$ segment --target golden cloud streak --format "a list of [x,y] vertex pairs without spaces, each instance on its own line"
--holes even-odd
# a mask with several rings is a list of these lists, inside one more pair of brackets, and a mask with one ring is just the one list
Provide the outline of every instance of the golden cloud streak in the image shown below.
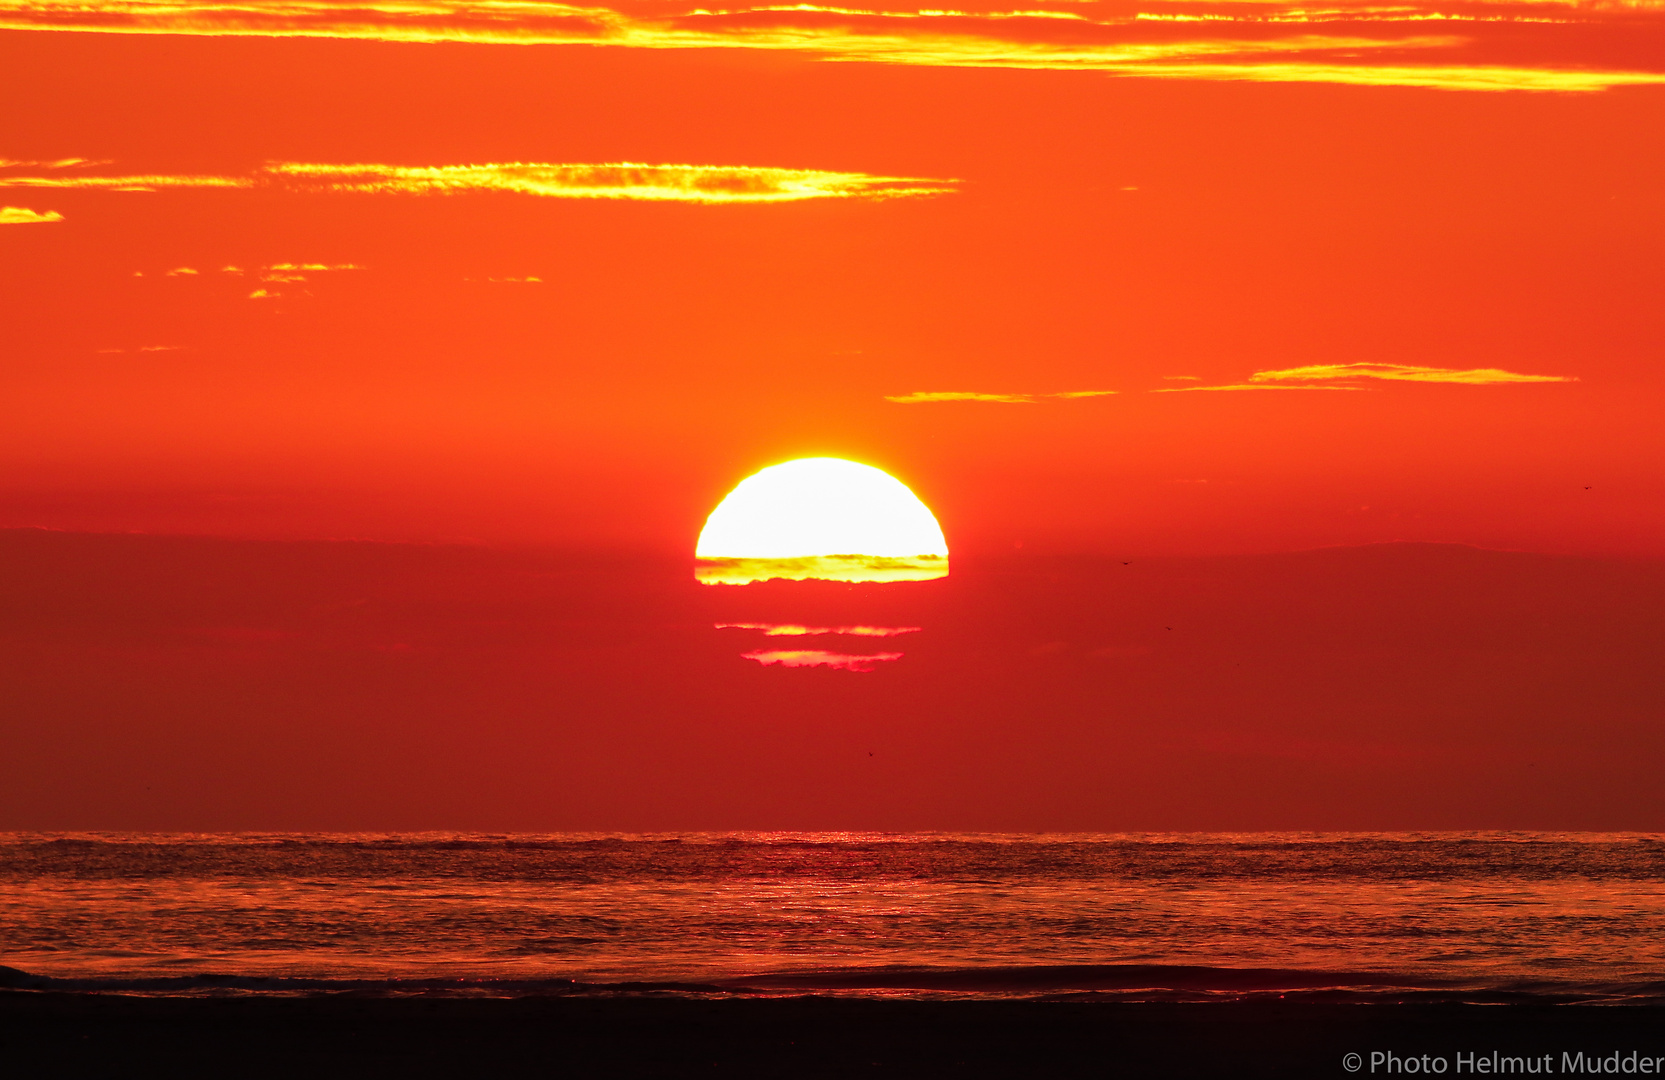
[[1387,65],[1379,66],[1292,62],[1260,65],[1232,64],[1165,65],[1157,64],[1127,66],[1125,74],[1168,79],[1210,79],[1232,81],[1319,83],[1367,86],[1389,86],[1468,91],[1593,92],[1620,86],[1665,85],[1665,73],[1512,67],[1480,65]]
[[865,637],[890,637],[919,632],[924,628],[914,626],[892,627],[861,625],[830,627],[818,627],[795,624],[746,623],[716,623],[715,629],[740,629],[761,631],[766,636],[814,636],[837,635]]
[[453,194],[475,192],[503,192],[550,198],[614,199],[712,204],[789,202],[823,198],[882,199],[939,195],[953,191],[956,180],[874,176],[863,173],[765,167],[622,163],[600,164],[505,163],[444,166],[402,166],[382,164],[332,164],[283,162],[268,164],[252,177],[180,175],[108,176],[0,175],[0,187],[106,190],[132,192],[198,188],[243,189],[268,186],[291,191],[373,194]]
[[886,401],[899,404],[935,403],[950,402],[977,402],[1023,404],[1034,404],[1039,400],[1035,395],[1019,394],[1006,394],[971,392],[916,392],[906,395],[885,397]]
[[[176,0],[0,0],[0,29],[215,36],[291,36],[413,42],[585,45],[651,49],[733,48],[808,53],[820,59],[928,66],[1080,70],[1141,77],[1415,86],[1459,90],[1593,91],[1615,86],[1665,83],[1665,71],[1611,70],[1573,53],[1557,62],[1535,47],[1527,64],[1496,56],[1453,62],[1453,54],[1487,43],[1487,25],[1575,23],[1620,36],[1663,9],[1659,3],[1453,0],[1440,8],[1341,3],[1317,10],[1286,2],[1152,1],[1144,12],[1087,3],[1072,11],[865,10],[801,4],[641,15],[621,10],[528,0],[373,0],[345,5],[319,0],[245,0],[229,3]],[[1269,27],[1346,23],[1350,33],[1267,36]],[[1463,35],[1405,34],[1438,23]]]
[[517,163],[428,167],[409,167],[371,164],[333,165],[282,163],[268,166],[266,172],[286,180],[323,186],[334,192],[441,194],[476,191],[510,192],[545,197],[724,203],[786,202],[820,198],[887,198],[936,195],[949,192],[956,181],[874,176],[858,173],[742,166]]
[[909,37],[839,36],[820,36],[829,60],[874,62],[920,66],[1092,71],[1116,75],[1166,76],[1173,71],[1195,71],[1200,79],[1240,78],[1224,73],[1237,68],[1260,70],[1262,62],[1206,63],[1201,58],[1233,57],[1271,59],[1313,52],[1440,49],[1460,44],[1462,39],[1450,36],[1427,36],[1387,39],[1304,34],[1274,39],[1240,39],[1222,38],[1151,42],[1130,42],[1083,45],[937,35]]
[[820,650],[760,650],[741,654],[744,659],[753,660],[764,666],[777,665],[790,668],[805,667],[820,667],[857,672],[871,672],[877,664],[895,661],[905,654],[898,652],[888,652],[869,655],[852,655]]
[[38,212],[28,208],[8,206],[0,206],[0,225],[7,225],[60,222],[64,220],[63,215],[55,211]]
[[1287,369],[1256,372],[1250,376],[1251,383],[1260,385],[1287,382],[1366,379],[1475,385],[1514,383],[1578,382],[1577,377],[1523,374],[1495,368],[1457,369],[1398,364],[1370,363],[1345,364],[1313,365]]
[[81,189],[135,192],[151,192],[164,189],[189,188],[247,188],[255,186],[255,181],[247,178],[180,175],[100,176],[16,176],[0,174],[0,187],[51,189]]
[[915,392],[907,395],[885,396],[884,400],[898,404],[941,403],[954,402],[977,402],[1015,404],[1035,404],[1047,399],[1076,399],[1114,395],[1119,391],[1105,390],[1090,391],[1075,391],[1052,393],[994,393],[955,391],[943,392]]
[[1241,383],[1233,384],[1202,386],[1169,387],[1155,388],[1149,392],[1158,393],[1260,391],[1324,390],[1329,391],[1358,390],[1360,387],[1319,385],[1285,385],[1265,383]]
[[111,164],[110,161],[72,157],[63,159],[47,160],[20,160],[0,158],[0,169],[26,167],[31,168],[62,169],[88,167]]
[[284,273],[313,272],[330,272],[356,270],[363,269],[361,265],[350,263],[333,264],[317,263],[299,263],[283,262],[261,268],[265,271]]

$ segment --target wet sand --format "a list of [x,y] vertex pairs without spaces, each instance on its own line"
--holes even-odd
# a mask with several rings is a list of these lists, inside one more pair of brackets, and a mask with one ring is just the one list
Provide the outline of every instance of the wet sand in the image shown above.
[[[1287,1003],[1121,1003],[1082,1001],[924,1001],[811,997],[707,1000],[630,997],[501,999],[324,997],[176,998],[0,991],[0,1058],[9,1076],[119,1076],[145,1071],[177,1076],[993,1077],[1321,1077],[1415,1075],[1445,1059],[1445,1076],[1476,1075],[1457,1055],[1550,1057],[1551,1075],[1566,1075],[1564,1053],[1665,1055],[1665,1008],[1648,1006]],[[1380,1058],[1372,1069],[1372,1053],[1397,1056],[1398,1068]],[[1345,1068],[1348,1053],[1360,1054],[1357,1073]]]

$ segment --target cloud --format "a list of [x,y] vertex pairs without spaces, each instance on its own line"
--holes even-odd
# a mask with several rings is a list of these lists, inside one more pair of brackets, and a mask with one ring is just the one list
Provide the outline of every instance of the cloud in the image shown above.
[[[283,291],[285,286],[305,284],[313,274],[321,273],[363,270],[363,266],[354,263],[292,262],[280,262],[248,269],[235,265],[224,265],[217,270],[219,274],[242,277],[251,275],[260,285],[247,295],[251,299],[280,299],[288,295]],[[207,271],[188,266],[178,266],[162,272],[163,277],[178,279],[204,278]],[[146,277],[145,271],[134,271],[134,277]]]
[[898,652],[888,652],[871,655],[854,655],[837,653],[821,650],[762,650],[742,654],[743,658],[755,661],[764,666],[776,665],[795,668],[825,666],[833,669],[857,672],[872,672],[878,664],[900,659],[905,654]]
[[1353,380],[1364,379],[1480,385],[1518,383],[1575,382],[1577,377],[1525,374],[1494,368],[1458,369],[1399,364],[1371,363],[1350,363],[1346,364],[1314,365],[1286,369],[1256,372],[1250,376],[1251,382],[1258,384],[1276,384],[1301,381]]
[[1073,391],[1050,393],[999,393],[956,391],[916,392],[905,395],[885,396],[884,400],[898,404],[943,403],[952,402],[977,402],[1019,404],[1035,404],[1047,399],[1078,399],[1114,395],[1119,391],[1105,390]]
[[948,559],[938,554],[901,557],[849,554],[777,558],[701,558],[696,561],[696,579],[707,585],[740,585],[769,580],[820,580],[850,582],[890,582],[935,580],[948,575]]
[[[244,189],[260,187],[306,193],[437,195],[494,192],[553,198],[612,199],[713,204],[790,202],[823,198],[882,199],[939,195],[953,191],[956,180],[876,176],[862,173],[752,166],[620,163],[598,164],[506,163],[434,166],[277,162],[247,176],[167,175],[14,175],[0,172],[0,187],[87,189],[145,193],[171,189]],[[303,269],[341,269],[337,267],[299,267]]]
[[939,403],[948,402],[980,402],[1026,404],[1033,404],[1039,400],[1036,395],[1022,394],[1008,394],[973,392],[945,392],[916,392],[905,395],[884,397],[886,401],[899,404]]
[[1234,384],[1154,388],[1152,393],[1214,392],[1304,390],[1316,390],[1337,391],[1362,389],[1358,387],[1325,385],[1290,385],[1270,383],[1238,383]]
[[[1310,365],[1292,368],[1262,371],[1251,374],[1247,382],[1229,384],[1154,388],[1151,392],[1164,393],[1238,391],[1290,391],[1299,390],[1354,391],[1368,389],[1363,383],[1374,380],[1479,385],[1526,383],[1576,382],[1577,377],[1525,374],[1494,368],[1457,369],[1416,365],[1360,362],[1356,363]],[[1189,376],[1174,376],[1169,379],[1193,379]]]
[[[250,270],[234,265],[227,265],[219,268],[219,273],[242,276],[252,273],[260,282],[282,284],[305,282],[310,274],[332,272],[353,271],[365,269],[362,265],[351,263],[308,263],[280,262],[254,268]],[[169,276],[180,273],[197,273],[187,267],[176,271],[170,271]]]
[[[280,285],[306,282],[311,274],[360,270],[365,268],[357,264],[349,263],[330,264],[322,263],[303,263],[283,262],[260,267],[256,272],[259,282]],[[245,272],[235,268],[227,268],[225,272],[240,274]]]
[[100,176],[87,175],[45,176],[11,175],[0,172],[0,187],[99,190],[131,192],[151,192],[166,189],[191,188],[249,188],[255,186],[253,178],[183,175],[134,175]]
[[63,169],[88,167],[111,164],[108,160],[98,160],[75,157],[51,160],[21,160],[0,158],[0,169],[24,167],[42,169]]
[[55,211],[38,212],[28,208],[8,206],[0,206],[0,225],[6,225],[60,222],[64,220],[63,215]]
[[715,629],[741,629],[761,631],[765,636],[809,636],[840,635],[864,637],[890,637],[919,632],[923,629],[915,626],[891,627],[860,625],[832,627],[816,627],[794,624],[743,623],[716,623]]
[[[281,299],[293,295],[284,288],[293,285],[303,285],[310,280],[311,274],[363,269],[355,264],[291,263],[286,262],[259,267],[253,272],[260,285],[248,294],[249,299]],[[224,271],[242,277],[246,272],[238,268]],[[310,290],[302,289],[302,295],[311,295]]]
[[1135,8],[1115,0],[1078,0],[1061,9],[976,11],[834,7],[807,3],[670,10],[661,5],[582,6],[538,0],[258,0],[0,0],[0,29],[224,36],[297,36],[395,41],[608,46],[647,49],[745,49],[803,53],[823,60],[931,66],[1077,70],[1135,77],[1392,85],[1472,91],[1595,91],[1615,86],[1665,83],[1665,54],[1636,46],[1658,30],[1665,8],[1655,0],[1424,0],[1388,5],[1372,0],[1350,0],[1314,7],[1291,0],[1151,0]]
[[886,198],[943,194],[957,181],[875,176],[859,173],[765,167],[627,163],[591,164],[499,163],[495,164],[416,167],[375,164],[334,165],[282,163],[267,166],[266,173],[298,186],[313,186],[336,192],[421,194],[449,194],[465,192],[506,192],[546,197],[718,203],[784,202],[818,198]]

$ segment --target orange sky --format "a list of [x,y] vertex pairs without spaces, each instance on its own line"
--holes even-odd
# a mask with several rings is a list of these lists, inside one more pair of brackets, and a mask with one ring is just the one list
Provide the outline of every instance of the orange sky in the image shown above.
[[1659,4],[1518,3],[1307,9],[1272,3],[1051,3],[949,14],[804,6],[698,12],[661,3],[599,8],[497,3],[388,5],[124,3],[69,5],[7,0],[0,3],[0,364],[8,415],[0,434],[0,526],[319,537],[554,542],[683,550],[720,494],[754,468],[804,453],[852,456],[888,468],[920,491],[959,548],[1211,553],[1413,538],[1546,551],[1661,553],[1665,548],[1660,356],[1665,288],[1665,17]]
[[[1660,570],[1665,530],[1665,3],[1560,3],[1025,2],[1021,10],[548,4],[0,0],[0,740],[8,749],[0,828],[1659,828]],[[691,570],[703,519],[741,477],[799,456],[845,456],[888,469],[933,508],[952,548],[948,578],[909,586],[697,586]]]

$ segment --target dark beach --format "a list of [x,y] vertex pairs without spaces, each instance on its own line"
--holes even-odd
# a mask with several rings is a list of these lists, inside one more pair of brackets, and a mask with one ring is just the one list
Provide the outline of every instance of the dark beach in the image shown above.
[[[1653,1006],[1290,1003],[1286,1002],[1181,1003],[1008,1000],[938,1001],[808,997],[706,1000],[643,997],[478,999],[327,997],[176,998],[0,991],[0,1049],[12,1075],[109,1076],[161,1069],[174,1076],[395,1076],[510,1075],[816,1077],[1115,1077],[1346,1077],[1345,1055],[1361,1054],[1358,1075],[1404,1075],[1446,1066],[1445,1075],[1474,1075],[1490,1054],[1550,1063],[1552,1075],[1565,1075],[1565,1054],[1604,1059],[1665,1055],[1665,1011]],[[1390,1052],[1404,1063],[1391,1072],[1385,1058],[1372,1069],[1371,1054]]]

